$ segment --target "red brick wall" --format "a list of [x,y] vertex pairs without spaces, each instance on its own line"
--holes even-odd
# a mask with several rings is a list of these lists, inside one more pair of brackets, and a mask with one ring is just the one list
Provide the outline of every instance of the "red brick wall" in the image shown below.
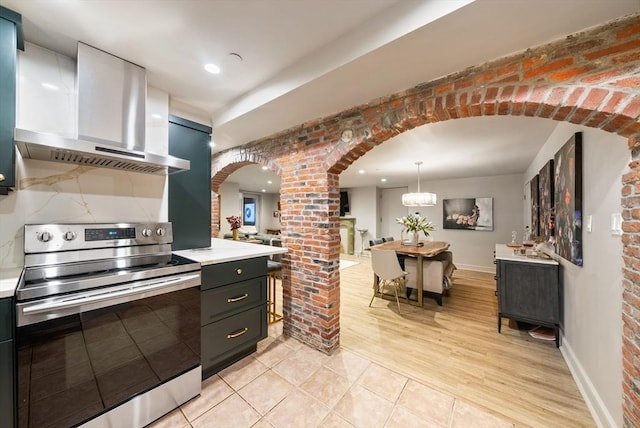
[[265,164],[281,176],[282,227],[284,243],[290,249],[285,259],[284,294],[285,333],[302,340],[315,348],[330,353],[339,346],[339,174],[375,146],[400,133],[425,124],[466,117],[500,115],[542,117],[605,130],[628,138],[633,155],[630,172],[623,177],[622,203],[623,207],[624,283],[623,323],[624,409],[625,426],[640,426],[640,257],[640,39],[640,15],[634,15],[527,51],[483,64],[350,109],[335,115],[305,123],[283,132],[219,154],[214,158],[212,188],[214,193],[231,172],[249,163]]

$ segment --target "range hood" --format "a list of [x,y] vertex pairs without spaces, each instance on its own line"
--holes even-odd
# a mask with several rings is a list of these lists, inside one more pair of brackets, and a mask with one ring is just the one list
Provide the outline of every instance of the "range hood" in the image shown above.
[[23,158],[78,164],[95,167],[117,169],[150,174],[166,175],[190,169],[190,161],[167,155],[150,153],[145,150],[145,126],[146,74],[143,68],[82,43],[78,43],[76,84],[77,94],[77,138],[68,138],[58,135],[15,128],[14,137],[17,147]]

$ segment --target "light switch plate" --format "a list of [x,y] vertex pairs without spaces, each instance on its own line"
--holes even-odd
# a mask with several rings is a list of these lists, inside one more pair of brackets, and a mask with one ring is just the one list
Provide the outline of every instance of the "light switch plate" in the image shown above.
[[618,236],[622,235],[622,218],[620,213],[615,213],[611,215],[611,232],[613,236]]

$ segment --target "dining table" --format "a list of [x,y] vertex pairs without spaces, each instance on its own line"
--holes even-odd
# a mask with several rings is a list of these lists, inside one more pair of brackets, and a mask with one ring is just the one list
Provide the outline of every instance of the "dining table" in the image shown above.
[[[397,254],[401,254],[417,258],[417,276],[416,280],[417,288],[417,302],[407,299],[410,304],[423,307],[423,260],[431,258],[449,249],[450,243],[443,241],[419,241],[419,243],[392,240],[379,244],[370,247],[371,250],[379,249],[390,250],[394,250]],[[379,279],[374,272],[374,289],[376,289],[376,285]]]

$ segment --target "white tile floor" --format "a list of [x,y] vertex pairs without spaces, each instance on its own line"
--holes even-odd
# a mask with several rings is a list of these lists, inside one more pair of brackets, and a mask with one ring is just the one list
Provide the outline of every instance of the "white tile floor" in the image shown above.
[[514,427],[511,423],[502,420],[493,415],[376,364],[344,349],[340,349],[330,357],[310,348],[293,339],[282,336],[282,322],[270,326],[270,336],[258,344],[257,352],[204,381],[200,395],[151,425],[155,428],[196,427],[236,428],[247,427],[303,428],[316,427],[400,427],[404,428],[419,427]]

